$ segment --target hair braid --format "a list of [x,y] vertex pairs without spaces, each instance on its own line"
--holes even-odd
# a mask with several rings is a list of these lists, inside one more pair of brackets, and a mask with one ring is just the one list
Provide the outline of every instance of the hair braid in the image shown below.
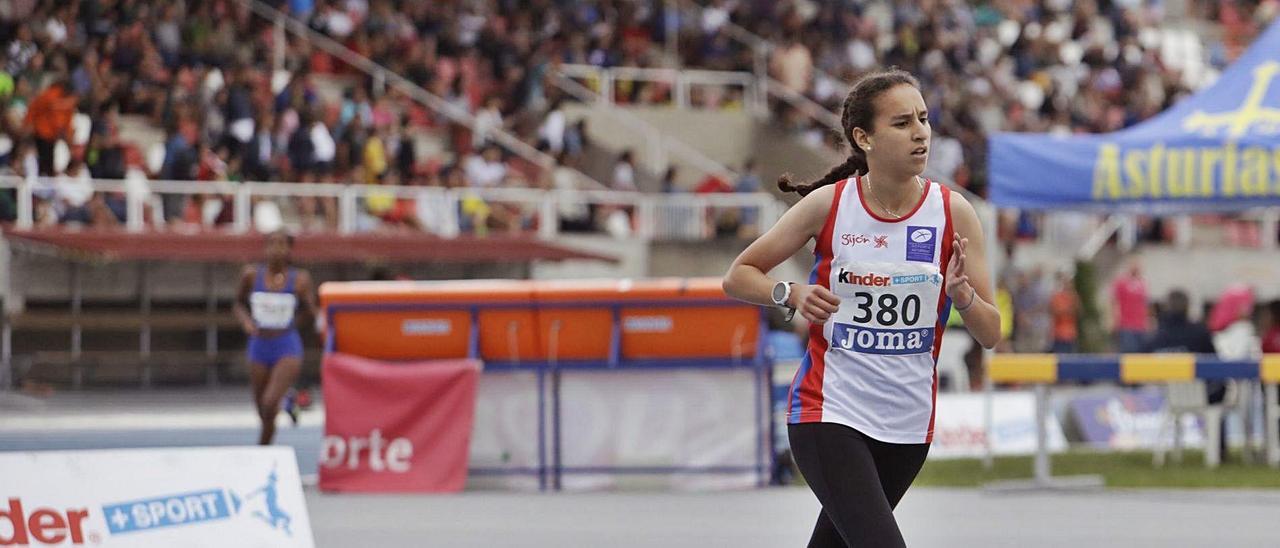
[[862,128],[870,134],[875,114],[874,101],[880,94],[899,85],[910,85],[919,89],[919,82],[908,73],[891,67],[889,70],[870,74],[859,80],[849,92],[842,104],[841,123],[843,132],[842,137],[850,146],[850,154],[844,162],[834,167],[818,180],[805,184],[795,184],[790,174],[786,172],[778,178],[778,188],[784,192],[796,192],[803,196],[823,187],[856,175],[866,174],[869,170],[865,152],[854,143],[853,134],[854,128]]

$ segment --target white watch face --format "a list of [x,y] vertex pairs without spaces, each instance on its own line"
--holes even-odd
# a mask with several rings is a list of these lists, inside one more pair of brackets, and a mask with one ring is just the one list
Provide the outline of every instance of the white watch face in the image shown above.
[[775,303],[781,305],[785,304],[789,287],[789,285],[783,282],[778,282],[774,287],[772,293],[772,298]]

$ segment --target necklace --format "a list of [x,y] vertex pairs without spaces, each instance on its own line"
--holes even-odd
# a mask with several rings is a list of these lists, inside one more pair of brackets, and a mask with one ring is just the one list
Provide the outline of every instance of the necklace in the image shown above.
[[[876,194],[871,184],[871,181],[869,175],[862,177],[868,193],[876,203],[878,205],[895,219],[901,219],[903,216],[894,209],[889,208]],[[918,189],[923,190],[923,185],[918,175],[915,179]],[[916,200],[913,200],[907,203],[914,203]]]

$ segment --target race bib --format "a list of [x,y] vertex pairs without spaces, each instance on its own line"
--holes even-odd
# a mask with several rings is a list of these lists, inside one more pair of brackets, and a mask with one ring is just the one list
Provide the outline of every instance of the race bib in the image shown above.
[[267,292],[253,292],[250,296],[250,306],[253,319],[259,328],[270,329],[284,329],[290,326],[295,314],[297,299],[295,294]]
[[930,263],[891,263],[860,262],[852,264],[833,264],[833,291],[841,300],[838,311],[832,316],[828,329],[828,336],[833,349],[881,355],[906,355],[932,352],[938,315],[937,309],[943,283],[940,268]]

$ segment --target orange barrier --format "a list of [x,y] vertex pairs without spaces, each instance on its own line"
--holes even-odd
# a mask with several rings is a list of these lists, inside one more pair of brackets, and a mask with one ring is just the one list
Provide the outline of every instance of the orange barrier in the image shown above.
[[488,362],[580,361],[610,363],[656,360],[727,360],[746,363],[757,358],[762,316],[759,307],[731,300],[722,292],[719,278],[692,279],[525,281],[495,280],[433,282],[332,282],[321,285],[320,298],[329,320],[331,350],[373,358],[398,360],[478,357]]
[[[526,359],[537,355],[536,327],[532,307],[532,283],[524,281],[489,280],[483,281],[433,282],[333,282],[322,284],[319,290],[322,308],[342,311],[328,314],[330,332],[335,350],[370,358],[389,360],[426,359],[453,359],[469,357],[475,344],[479,344],[479,354],[487,359],[500,361]],[[475,338],[473,327],[489,335]],[[477,316],[478,326],[473,326],[473,313]]]

